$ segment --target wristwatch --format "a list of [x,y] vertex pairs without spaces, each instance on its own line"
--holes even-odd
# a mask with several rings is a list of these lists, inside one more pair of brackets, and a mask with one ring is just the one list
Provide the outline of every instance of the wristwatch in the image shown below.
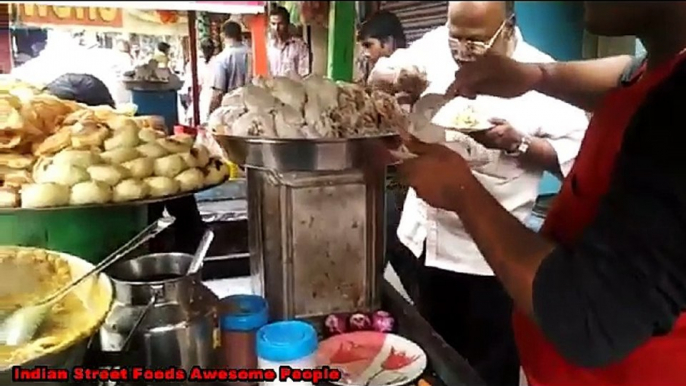
[[524,135],[523,135],[521,139],[519,144],[512,150],[505,151],[505,153],[509,156],[518,157],[526,153],[528,150],[531,144],[532,139],[530,136]]

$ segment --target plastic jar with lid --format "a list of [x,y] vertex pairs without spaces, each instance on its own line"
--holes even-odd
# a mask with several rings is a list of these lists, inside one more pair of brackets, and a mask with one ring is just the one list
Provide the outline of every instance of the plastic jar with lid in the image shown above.
[[[257,345],[258,365],[261,370],[272,369],[278,375],[281,366],[289,366],[295,369],[312,369],[316,367],[315,355],[318,345],[317,334],[315,330],[310,324],[299,321],[283,321],[268,324],[259,329],[257,333]],[[275,386],[287,384],[295,384],[303,386],[311,386],[312,382],[297,382],[292,380],[280,381],[278,379],[272,382],[262,382],[260,386]]]
[[[256,346],[256,335],[258,330],[268,323],[268,307],[265,299],[255,295],[234,295],[223,299],[220,303],[220,316],[221,348],[223,363],[228,369],[256,369],[258,365]],[[236,382],[231,384],[246,386],[255,385],[259,382]]]

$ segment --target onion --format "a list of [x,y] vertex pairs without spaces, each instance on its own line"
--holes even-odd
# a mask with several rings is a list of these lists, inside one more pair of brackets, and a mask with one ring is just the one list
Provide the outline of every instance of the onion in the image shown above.
[[372,326],[371,319],[366,315],[361,313],[357,313],[350,316],[349,321],[350,330],[355,331],[364,331],[371,330]]
[[331,314],[327,316],[324,323],[326,330],[329,336],[341,334],[347,332],[347,321],[345,315]]
[[382,332],[392,332],[395,326],[395,321],[392,315],[385,311],[380,310],[372,313],[372,326],[375,331]]

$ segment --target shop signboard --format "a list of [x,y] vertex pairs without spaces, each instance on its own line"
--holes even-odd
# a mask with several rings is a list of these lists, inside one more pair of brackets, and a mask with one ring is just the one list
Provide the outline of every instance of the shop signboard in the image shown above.
[[[254,14],[263,13],[266,1],[146,1],[129,1],[125,2],[111,1],[92,1],[88,3],[90,7],[115,8],[150,10],[202,11],[218,13],[243,14]],[[57,7],[79,7],[83,5],[83,2],[73,1],[38,1],[34,2],[18,1],[13,3],[31,4],[38,5],[48,5]],[[1,0],[0,3],[8,3]]]
[[75,26],[106,27],[117,29],[123,27],[123,13],[122,9],[113,7],[96,7],[66,6],[50,5],[31,3],[25,3],[21,4],[17,4],[13,7],[13,11],[17,13],[17,18],[22,24],[29,25],[54,25]]

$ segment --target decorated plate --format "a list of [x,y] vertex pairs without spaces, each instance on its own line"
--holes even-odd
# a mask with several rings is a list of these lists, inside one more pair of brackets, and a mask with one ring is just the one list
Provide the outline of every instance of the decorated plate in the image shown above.
[[420,377],[427,365],[427,357],[423,350],[416,344],[398,335],[369,331],[361,331],[334,336],[320,343],[317,353],[317,360],[319,365],[339,369],[343,375],[341,380],[333,383],[337,385],[358,386],[398,386],[405,385]]

